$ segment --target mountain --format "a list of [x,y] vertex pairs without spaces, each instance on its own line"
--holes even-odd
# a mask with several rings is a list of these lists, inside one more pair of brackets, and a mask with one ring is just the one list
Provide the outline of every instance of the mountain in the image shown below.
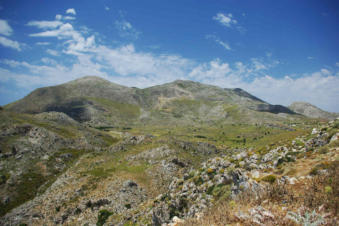
[[327,112],[309,103],[303,102],[293,102],[289,107],[291,110],[299,114],[301,114],[308,117],[313,118],[332,119],[336,119],[339,115],[338,113],[333,113]]
[[294,225],[288,214],[299,213],[301,208],[324,215],[326,225],[335,225],[339,192],[339,120],[327,121],[307,118],[283,106],[269,104],[241,89],[226,89],[191,81],[180,80],[143,89],[125,87],[94,76],[87,76],[61,85],[37,89],[25,97],[0,109],[0,225],[177,225],[181,222],[188,225],[234,225],[240,222],[246,225]]
[[[241,121],[251,122],[279,120],[281,117],[274,114],[285,113],[293,117],[294,112],[283,106],[269,104],[239,88],[233,89],[222,88],[215,86],[202,84],[197,82],[181,80],[177,80],[173,82],[143,89],[125,87],[95,76],[87,76],[58,86],[46,87],[37,89],[22,99],[4,107],[8,110],[21,113],[29,113],[33,114],[53,111],[65,113],[76,121],[88,124],[94,126],[104,126],[131,125],[141,123],[154,123],[158,124],[175,123],[187,123],[191,124],[195,122],[203,123],[213,121],[222,121],[223,123]],[[261,112],[273,114],[257,114]]]

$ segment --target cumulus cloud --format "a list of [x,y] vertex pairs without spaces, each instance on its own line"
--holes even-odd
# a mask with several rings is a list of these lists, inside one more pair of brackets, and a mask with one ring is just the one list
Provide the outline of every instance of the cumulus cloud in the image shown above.
[[76,12],[74,8],[70,8],[66,10],[66,14],[71,14],[76,15]]
[[[60,26],[58,29],[54,30],[50,30],[38,33],[35,33],[29,35],[32,37],[57,37],[61,39],[67,37],[74,35],[72,34],[74,30],[72,25],[68,23],[64,24],[60,22],[61,23],[57,26],[61,25]],[[54,28],[53,26],[52,28]]]
[[115,49],[104,46],[99,46],[92,51],[96,54],[96,59],[107,67],[109,67],[119,74],[123,76],[133,75],[157,77],[158,78],[162,77],[166,80],[174,79],[176,76],[180,77],[184,77],[187,72],[187,69],[191,66],[192,62],[189,60],[176,55],[156,55],[149,53],[141,52],[137,52],[133,44],[129,44]]
[[79,31],[75,30],[71,24],[69,23],[61,23],[61,24],[57,29],[47,30],[42,32],[30,34],[31,37],[53,37],[57,38],[61,40],[66,40],[65,44],[69,47],[63,51],[68,54],[78,55],[79,54],[86,51],[95,45],[95,36],[93,35],[89,37],[85,38]]
[[0,67],[0,71],[2,75],[3,82],[10,80],[14,81],[16,85],[22,88],[31,89],[36,87],[53,85],[58,84],[72,80],[81,77],[85,75],[97,75],[102,77],[107,78],[107,74],[101,71],[102,67],[100,65],[96,64],[91,61],[89,56],[77,56],[77,61],[72,65],[68,67],[60,64],[55,64],[55,61],[48,59],[42,60],[42,65],[33,64],[23,61],[22,62],[10,60],[3,60],[1,63],[8,65],[15,68],[21,67],[28,71],[25,74],[13,72]]
[[0,45],[5,46],[3,47],[8,47],[14,49],[18,51],[21,51],[20,43],[16,41],[11,40],[5,37],[0,36]]
[[11,35],[13,31],[12,29],[6,20],[4,20],[0,19],[0,34],[2,35],[9,36]]
[[237,24],[237,20],[233,19],[233,15],[230,13],[227,14],[219,13],[217,15],[212,18],[217,21],[224,26],[229,27],[229,28],[233,25]]
[[[170,82],[176,79],[187,79],[228,88],[240,87],[260,98],[271,103],[288,105],[294,101],[306,101],[330,111],[339,111],[337,104],[339,81],[339,72],[326,69],[322,69],[313,73],[277,78],[270,74],[269,69],[280,63],[271,57],[253,58],[245,62],[226,63],[220,59],[214,59],[209,62],[199,62],[173,54],[156,54],[151,52],[139,51],[134,44],[122,45],[113,47],[102,44],[95,34],[89,30],[79,30],[69,23],[61,21],[61,25],[54,27],[41,26],[42,32],[31,34],[32,37],[50,37],[62,42],[63,49],[59,51],[70,55],[71,63],[66,65],[44,56],[38,65],[23,61],[2,60],[0,64],[13,68],[13,70],[8,70],[0,66],[1,81],[13,81],[19,87],[30,89],[42,86],[59,84],[86,75],[97,75],[117,83],[129,86],[145,87]],[[129,30],[134,27],[126,21],[120,25],[121,29]],[[48,49],[46,52],[51,55],[59,54]],[[17,73],[14,71],[23,71],[24,68],[25,73]]]

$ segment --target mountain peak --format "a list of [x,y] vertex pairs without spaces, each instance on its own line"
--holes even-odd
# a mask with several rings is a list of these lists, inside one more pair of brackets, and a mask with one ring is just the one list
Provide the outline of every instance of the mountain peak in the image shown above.
[[81,77],[77,79],[71,81],[70,83],[85,82],[99,81],[106,82],[111,82],[101,77],[97,76],[83,76],[85,77]]

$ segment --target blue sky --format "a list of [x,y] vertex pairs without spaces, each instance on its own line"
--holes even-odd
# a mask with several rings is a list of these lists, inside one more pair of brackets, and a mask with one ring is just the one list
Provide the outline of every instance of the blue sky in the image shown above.
[[206,1],[188,0],[182,1],[149,0],[145,1],[115,0],[96,1],[90,0],[75,1],[67,0],[50,1],[44,0],[0,0],[0,104],[6,104],[23,97],[36,88],[60,84],[87,75],[97,75],[116,83],[129,86],[146,87],[179,79],[187,79],[228,88],[240,87],[270,103],[288,105],[294,101],[307,101],[326,110],[339,112],[339,5],[338,1],[314,0],[286,0],[282,1],[260,0],[214,0]]

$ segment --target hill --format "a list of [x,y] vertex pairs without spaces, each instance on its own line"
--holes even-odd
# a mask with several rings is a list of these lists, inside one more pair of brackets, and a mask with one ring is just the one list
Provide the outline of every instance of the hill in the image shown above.
[[289,107],[291,110],[299,114],[312,118],[317,118],[328,119],[332,120],[337,118],[339,115],[338,113],[333,113],[327,112],[309,103],[303,102],[293,102]]

